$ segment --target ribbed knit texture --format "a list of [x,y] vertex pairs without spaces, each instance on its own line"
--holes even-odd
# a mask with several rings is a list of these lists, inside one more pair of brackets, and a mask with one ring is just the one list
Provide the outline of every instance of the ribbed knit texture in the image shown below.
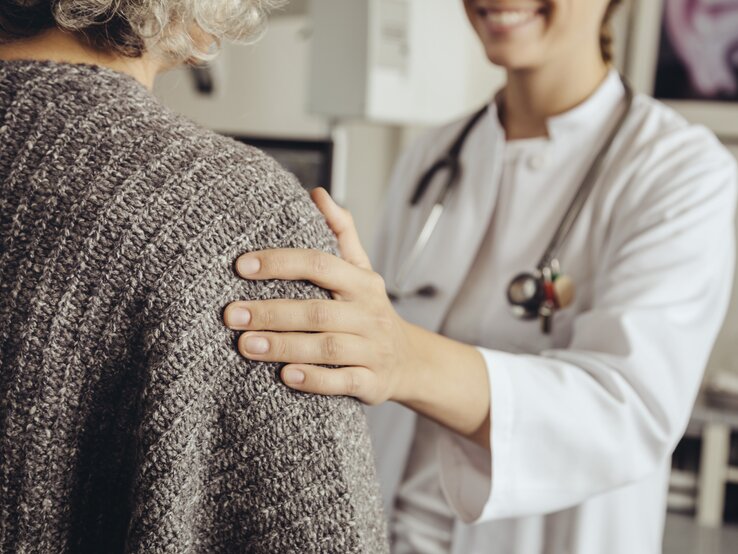
[[232,262],[243,252],[275,247],[302,247],[336,251],[333,236],[299,184],[263,153],[202,129],[162,107],[149,92],[132,78],[97,67],[39,62],[0,62],[0,552],[183,553],[187,552],[330,553],[386,552],[385,534],[366,423],[360,406],[354,400],[305,395],[288,390],[278,380],[279,365],[249,362],[236,353],[235,334],[223,327],[222,310],[232,299],[323,298],[327,293],[305,282],[252,282],[236,278]]

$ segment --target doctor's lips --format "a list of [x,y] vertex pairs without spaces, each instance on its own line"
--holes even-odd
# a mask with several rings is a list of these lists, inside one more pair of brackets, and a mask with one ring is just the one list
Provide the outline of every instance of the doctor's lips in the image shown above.
[[472,0],[470,4],[473,10],[484,23],[489,31],[493,33],[503,33],[525,25],[534,21],[539,17],[546,17],[550,11],[547,3],[535,2],[499,2],[479,0]]

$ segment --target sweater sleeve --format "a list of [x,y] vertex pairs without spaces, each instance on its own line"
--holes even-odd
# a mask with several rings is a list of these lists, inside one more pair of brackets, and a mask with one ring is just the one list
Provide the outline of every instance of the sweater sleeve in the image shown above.
[[[367,426],[360,405],[352,399],[314,396],[291,391],[279,381],[279,364],[249,361],[238,355],[235,346],[237,335],[223,327],[222,310],[230,301],[281,298],[325,298],[327,293],[306,282],[248,281],[234,275],[233,262],[243,252],[279,247],[334,249],[333,236],[299,184],[274,167],[256,176],[252,165],[231,173],[242,176],[218,180],[196,203],[188,199],[188,226],[171,229],[172,255],[150,295],[144,313],[143,343],[146,354],[146,384],[141,398],[136,465],[132,495],[133,513],[127,538],[129,552],[373,553],[387,551],[384,525]],[[259,178],[259,185],[244,183],[243,175]]]

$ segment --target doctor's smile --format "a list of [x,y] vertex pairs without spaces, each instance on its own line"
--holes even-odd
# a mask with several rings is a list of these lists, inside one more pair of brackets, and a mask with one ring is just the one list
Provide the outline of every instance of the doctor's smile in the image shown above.
[[[0,552],[283,554],[651,554],[662,552],[673,452],[685,436],[710,356],[732,298],[738,163],[714,132],[645,93],[640,72],[618,61],[621,33],[636,18],[612,20],[626,0],[77,0],[1,0],[0,5]],[[686,58],[695,90],[734,92],[737,1],[658,0],[664,3],[661,47],[673,45],[665,59]],[[711,416],[700,455],[712,451],[710,468],[728,460],[727,418]],[[726,490],[700,478],[693,487],[710,507]],[[728,481],[731,470],[712,472]]]
[[467,0],[467,4],[471,9],[475,23],[482,23],[491,35],[510,33],[515,31],[522,27],[545,21],[550,12],[550,2],[530,1],[501,1]]

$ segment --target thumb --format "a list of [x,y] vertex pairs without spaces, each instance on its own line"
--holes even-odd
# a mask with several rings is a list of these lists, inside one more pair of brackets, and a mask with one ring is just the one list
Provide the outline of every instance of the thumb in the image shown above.
[[339,249],[343,259],[356,266],[371,270],[369,258],[361,244],[351,213],[337,204],[324,188],[316,188],[311,191],[311,198],[326,219],[329,226],[338,239]]

